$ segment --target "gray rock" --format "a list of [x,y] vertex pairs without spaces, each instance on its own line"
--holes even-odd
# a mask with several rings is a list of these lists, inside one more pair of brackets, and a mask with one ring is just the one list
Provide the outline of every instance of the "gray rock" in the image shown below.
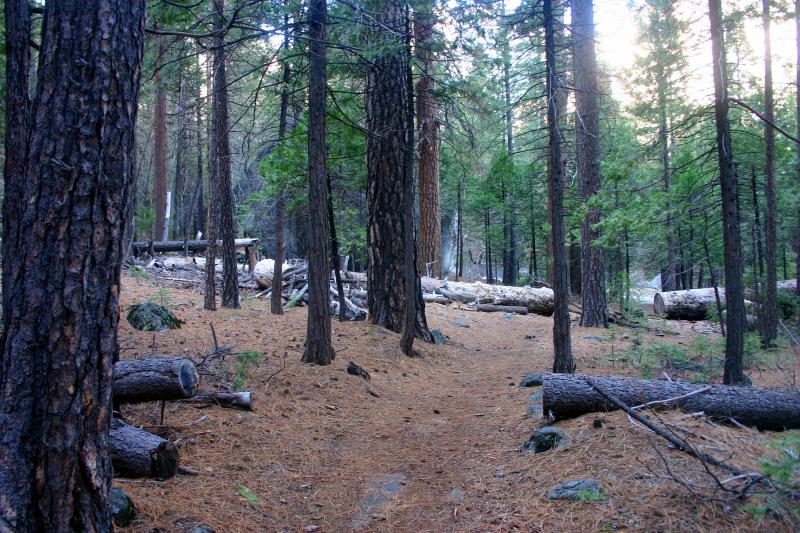
[[587,335],[582,337],[582,338],[588,340],[600,341],[604,340],[601,337],[593,335]]
[[163,306],[152,302],[146,302],[144,303],[132,305],[127,313],[126,318],[133,328],[142,331],[150,331],[157,332],[180,328],[183,322],[177,318],[170,310]]
[[216,533],[212,527],[208,525],[203,523],[197,524],[189,530],[189,533]]
[[597,499],[603,499],[603,495],[600,491],[598,482],[595,479],[589,478],[564,482],[556,485],[547,493],[546,498],[550,500],[568,500]]
[[564,441],[565,433],[562,429],[550,426],[539,429],[535,431],[529,441],[523,445],[523,449],[536,453],[540,453],[552,449],[556,448]]
[[[543,407],[539,404],[528,405],[526,412],[526,416],[530,418],[539,419],[543,417]],[[529,449],[523,446],[524,449]]]
[[126,527],[135,518],[136,512],[134,504],[123,489],[116,487],[112,487],[111,492],[111,502],[113,521],[116,526],[121,527]]
[[506,319],[511,320],[515,317],[514,313],[505,313],[501,316]]
[[534,373],[532,372],[525,375],[522,379],[520,383],[520,387],[524,387],[541,386],[543,382],[541,373]]
[[439,345],[443,345],[446,344],[446,340],[444,335],[440,330],[436,329],[430,331],[435,344]]
[[462,501],[465,497],[465,492],[459,489],[453,489],[450,494],[450,498],[454,503],[458,503]]
[[470,325],[465,321],[458,320],[455,320],[451,321],[452,325],[462,328],[470,328]]

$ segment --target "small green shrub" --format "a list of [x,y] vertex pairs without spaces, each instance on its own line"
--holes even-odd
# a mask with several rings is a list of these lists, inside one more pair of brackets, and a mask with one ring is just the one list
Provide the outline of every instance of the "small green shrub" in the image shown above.
[[800,513],[800,505],[796,496],[800,490],[800,431],[795,430],[784,433],[776,440],[764,443],[778,452],[776,456],[763,456],[759,463],[761,473],[772,480],[776,489],[774,493],[758,496],[754,502],[746,506],[746,510],[754,519],[761,519],[768,514],[780,517],[787,513],[793,516],[796,521]]
[[239,352],[235,354],[236,362],[236,366],[231,384],[232,389],[235,391],[240,391],[244,389],[251,368],[261,362],[262,358],[262,353],[254,350]]

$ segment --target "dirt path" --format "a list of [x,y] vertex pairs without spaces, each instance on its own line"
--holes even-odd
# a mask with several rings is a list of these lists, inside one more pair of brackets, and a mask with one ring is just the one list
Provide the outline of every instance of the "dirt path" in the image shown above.
[[[181,476],[165,482],[118,480],[138,505],[141,517],[131,528],[132,532],[187,531],[202,522],[221,532],[294,531],[581,531],[600,530],[659,531],[708,529],[708,524],[723,524],[727,530],[748,530],[740,512],[720,516],[713,506],[700,505],[675,495],[675,487],[657,483],[641,464],[657,464],[647,438],[630,434],[623,416],[605,415],[609,422],[602,430],[591,429],[594,415],[558,424],[568,432],[569,446],[536,456],[519,450],[540,422],[526,415],[532,391],[518,386],[524,373],[547,370],[551,362],[549,317],[475,313],[437,305],[428,306],[429,325],[447,335],[447,346],[419,345],[420,357],[412,359],[399,355],[398,336],[365,323],[333,323],[334,343],[339,353],[333,365],[323,368],[299,364],[305,328],[305,309],[293,309],[280,318],[268,314],[268,302],[246,301],[242,310],[201,311],[202,297],[189,291],[170,290],[169,305],[187,322],[182,329],[157,337],[158,352],[196,355],[209,347],[208,324],[213,321],[221,343],[238,349],[264,352],[264,361],[248,373],[247,386],[256,395],[255,413],[215,409],[200,410],[176,404],[169,405],[166,427],[157,429],[158,407],[150,404],[126,408],[126,417],[163,433],[179,445],[182,463],[200,472],[200,476]],[[575,327],[572,340],[579,368],[586,373],[611,373],[603,331]],[[594,476],[609,497],[598,503],[549,502],[542,496],[556,482]],[[153,337],[122,325],[121,338],[124,357],[148,355]],[[125,305],[153,296],[154,288],[146,283],[129,283],[122,297]],[[368,382],[344,372],[349,359],[367,369],[373,378]],[[663,514],[657,499],[671,498],[675,513]]]

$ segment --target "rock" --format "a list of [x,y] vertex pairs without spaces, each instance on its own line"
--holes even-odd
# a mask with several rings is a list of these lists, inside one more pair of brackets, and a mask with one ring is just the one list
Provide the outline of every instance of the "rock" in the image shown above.
[[593,335],[587,335],[582,337],[582,338],[588,340],[600,341],[604,340],[601,337]]
[[[530,418],[539,419],[543,417],[543,410],[540,404],[528,405],[526,412],[526,416]],[[523,449],[528,449],[523,444]]]
[[584,479],[574,480],[557,484],[547,493],[546,498],[550,500],[572,500],[595,499],[602,499],[602,494],[599,489],[599,484],[595,479],[589,478]]
[[523,448],[527,450],[531,450],[535,453],[540,453],[552,449],[557,448],[564,439],[565,433],[562,429],[554,427],[548,426],[539,429],[534,432],[530,440],[523,445]]
[[216,533],[214,529],[210,526],[206,524],[202,523],[195,524],[195,526],[188,530],[188,533]]
[[505,471],[504,471],[501,469],[497,469],[496,471],[495,469],[494,476],[496,478],[504,478],[506,475]]
[[135,506],[127,494],[123,489],[116,487],[112,487],[111,492],[111,502],[113,521],[116,526],[121,527],[125,527],[130,524],[135,517],[136,513]]
[[453,489],[450,494],[450,498],[454,503],[458,503],[462,501],[465,497],[465,493],[462,490],[458,489]]
[[139,304],[135,304],[130,307],[126,317],[131,326],[140,331],[150,331],[157,332],[180,328],[183,321],[179,320],[170,310],[163,306],[152,302],[147,302]]
[[453,320],[455,321],[451,321],[452,325],[462,328],[470,328],[469,324],[467,322],[459,320]]
[[538,337],[535,335],[525,335],[525,340],[530,340],[535,339]]
[[321,527],[315,524],[311,524],[303,528],[304,533],[313,533],[317,532],[321,530]]
[[506,319],[511,320],[514,318],[514,313],[505,313],[501,316]]
[[446,344],[446,340],[444,335],[440,330],[436,329],[430,331],[435,344],[439,345],[443,345]]
[[520,383],[520,387],[524,387],[541,386],[543,381],[542,380],[542,373],[527,373],[522,379]]

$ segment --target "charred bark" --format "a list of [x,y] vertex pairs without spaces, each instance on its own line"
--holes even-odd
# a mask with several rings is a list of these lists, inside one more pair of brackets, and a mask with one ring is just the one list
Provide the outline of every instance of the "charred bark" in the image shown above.
[[[6,141],[16,146],[9,154],[19,174],[7,176],[4,229],[4,259],[13,267],[3,270],[4,349],[0,366],[0,491],[0,529],[11,531],[106,532],[113,528],[109,502],[111,470],[108,434],[111,416],[112,368],[118,352],[117,337],[122,241],[133,173],[132,156],[143,47],[145,1],[126,2],[62,0],[45,4],[37,77],[28,131],[13,131],[23,137]],[[16,102],[5,109],[8,123],[25,125],[25,118],[17,115],[25,98],[18,92],[28,81],[22,49],[29,46],[29,39],[19,40],[25,34],[27,10],[17,2],[5,2],[10,67],[7,71],[8,96]]]

